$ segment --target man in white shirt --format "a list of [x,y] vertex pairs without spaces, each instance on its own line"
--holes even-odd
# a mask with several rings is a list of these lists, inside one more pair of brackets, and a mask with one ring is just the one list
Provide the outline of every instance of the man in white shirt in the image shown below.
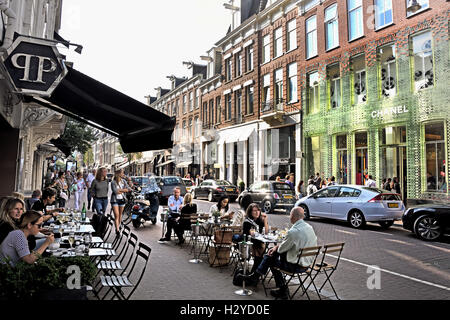
[[181,190],[179,187],[175,187],[173,191],[173,195],[169,197],[168,202],[169,211],[169,215],[167,223],[167,230],[165,236],[159,240],[160,242],[169,241],[171,240],[172,229],[174,229],[174,227],[178,222],[180,215],[181,209],[183,205],[184,198],[181,195]]
[[91,202],[92,197],[90,189],[93,181],[95,178],[96,174],[96,170],[94,169],[90,174],[89,172],[87,179],[86,178],[87,190],[87,209],[90,210]]
[[257,284],[259,278],[267,273],[269,268],[273,274],[278,290],[271,290],[271,295],[277,298],[287,299],[289,294],[288,288],[281,273],[277,268],[290,272],[300,272],[307,269],[314,261],[314,257],[310,256],[301,258],[298,265],[298,254],[301,248],[313,247],[317,246],[317,237],[312,227],[303,220],[305,216],[302,207],[296,207],[291,210],[290,216],[290,220],[293,225],[289,231],[284,241],[280,244],[270,249],[257,269],[255,273],[249,275],[248,277],[253,284]]
[[368,175],[368,179],[365,184],[366,187],[376,188],[376,182],[371,175]]

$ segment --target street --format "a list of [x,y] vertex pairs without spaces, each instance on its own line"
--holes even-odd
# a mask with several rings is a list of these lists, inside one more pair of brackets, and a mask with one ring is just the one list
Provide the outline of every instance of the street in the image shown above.
[[[376,224],[368,224],[365,230],[356,230],[343,223],[320,219],[309,220],[316,233],[319,245],[340,242],[345,242],[344,250],[337,270],[332,279],[341,300],[363,300],[444,299],[450,299],[450,239],[447,238],[440,242],[429,243],[418,240],[410,233],[397,224],[385,231]],[[222,269],[210,268],[206,262],[194,266],[187,261],[192,258],[188,249],[176,246],[174,241],[168,244],[160,244],[156,241],[161,237],[161,221],[155,226],[149,225],[136,231],[140,240],[149,244],[153,250],[149,268],[133,299],[218,299],[225,300],[238,298],[234,293],[237,288],[232,285],[231,268]],[[280,228],[289,227],[289,217],[285,214],[269,214],[269,225]],[[368,281],[378,266],[380,271],[379,288],[368,289]],[[244,299],[266,299],[262,286],[257,287],[255,294]],[[197,200],[198,210],[208,212],[212,202]],[[331,289],[325,287],[323,293],[326,298],[331,296]],[[235,211],[239,207],[236,202],[229,206]],[[373,286],[377,287],[376,282],[369,281]],[[312,294],[313,299],[318,298]]]

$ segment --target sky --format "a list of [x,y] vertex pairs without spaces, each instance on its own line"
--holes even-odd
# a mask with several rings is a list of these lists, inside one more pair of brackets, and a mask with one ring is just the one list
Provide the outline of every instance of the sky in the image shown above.
[[60,51],[67,56],[67,61],[74,62],[74,68],[99,81],[137,100],[146,103],[146,95],[157,96],[154,88],[161,87],[170,89],[170,81],[166,77],[170,75],[190,77],[191,72],[181,62],[192,61],[202,64],[207,64],[199,58],[213,47],[215,43],[225,36],[231,21],[229,13],[223,6],[226,0],[120,0],[63,0],[62,22],[59,34],[66,40],[83,46],[82,55],[75,53],[73,49]]

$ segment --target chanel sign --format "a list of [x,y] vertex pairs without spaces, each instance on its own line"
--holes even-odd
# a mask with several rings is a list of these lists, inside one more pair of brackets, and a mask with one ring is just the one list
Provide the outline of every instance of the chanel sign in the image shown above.
[[67,71],[63,62],[56,48],[55,44],[44,39],[35,39],[19,36],[8,50],[8,56],[4,60],[4,64],[11,81],[14,85],[17,91],[22,93],[33,94],[44,96],[50,96],[53,91],[64,77]]

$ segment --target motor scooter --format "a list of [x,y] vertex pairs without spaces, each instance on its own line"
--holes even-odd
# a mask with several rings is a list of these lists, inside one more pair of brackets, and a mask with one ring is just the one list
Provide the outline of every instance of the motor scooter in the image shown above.
[[138,228],[146,222],[150,221],[155,225],[157,221],[157,215],[159,206],[158,197],[154,198],[153,194],[140,194],[135,197],[134,202],[132,209],[132,223],[135,228]]

